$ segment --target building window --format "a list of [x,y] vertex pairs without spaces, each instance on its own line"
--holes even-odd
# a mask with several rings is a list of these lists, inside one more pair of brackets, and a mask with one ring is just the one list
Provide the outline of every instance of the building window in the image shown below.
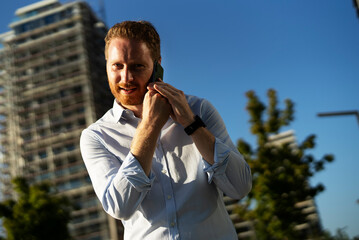
[[27,163],[28,162],[32,162],[34,160],[33,155],[29,155],[25,157]]
[[77,162],[77,158],[73,156],[69,157],[68,158],[68,162],[69,164]]
[[82,118],[78,120],[78,126],[82,126],[86,124],[86,122],[84,118]]
[[68,144],[67,146],[66,144],[66,149],[67,151],[71,151],[75,150],[75,145],[73,144]]
[[57,147],[53,148],[53,154],[56,155],[61,153],[62,152],[62,148],[60,147]]
[[39,134],[41,137],[45,137],[47,134],[46,135],[46,130],[41,130],[40,129]]
[[57,161],[56,159],[54,163],[56,168],[63,166],[63,163],[61,159],[58,159]]
[[57,133],[61,132],[61,126],[55,126],[51,128],[51,129],[53,133]]
[[32,135],[30,133],[25,135],[24,135],[23,139],[26,141],[30,141],[32,139]]
[[77,86],[73,88],[73,93],[77,94],[75,93],[81,93],[82,91],[82,86]]
[[47,157],[47,155],[46,151],[42,151],[38,153],[38,156],[41,158],[39,159],[43,159]]
[[47,171],[48,169],[48,165],[45,163],[40,165],[40,170],[43,171]]
[[44,18],[46,26],[47,25],[53,23],[56,21],[56,17],[55,14],[51,14],[53,15],[49,15]]

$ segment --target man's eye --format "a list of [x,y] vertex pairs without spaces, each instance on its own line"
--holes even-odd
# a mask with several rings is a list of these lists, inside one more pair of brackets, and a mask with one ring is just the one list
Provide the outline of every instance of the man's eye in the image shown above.
[[132,67],[132,70],[137,71],[141,71],[146,67],[142,64],[136,64],[132,65],[131,69]]
[[117,69],[122,69],[123,67],[123,65],[121,64],[113,64],[113,67]]
[[136,64],[135,67],[136,69],[140,69],[144,68],[144,65],[140,64]]

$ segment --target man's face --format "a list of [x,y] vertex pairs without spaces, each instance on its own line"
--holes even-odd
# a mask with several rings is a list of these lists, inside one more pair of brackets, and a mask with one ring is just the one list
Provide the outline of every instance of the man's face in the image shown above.
[[124,107],[129,109],[142,104],[145,95],[147,91],[147,85],[153,70],[153,61],[151,57],[150,51],[144,42],[122,38],[116,38],[111,40],[108,49],[106,66],[109,85],[112,93],[119,103]]

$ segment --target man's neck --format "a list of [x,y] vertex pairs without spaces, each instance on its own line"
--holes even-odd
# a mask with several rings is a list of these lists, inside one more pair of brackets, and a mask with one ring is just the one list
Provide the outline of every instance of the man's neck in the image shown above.
[[143,104],[137,105],[125,105],[121,104],[118,100],[117,103],[123,107],[123,108],[131,110],[137,118],[142,118],[142,114]]

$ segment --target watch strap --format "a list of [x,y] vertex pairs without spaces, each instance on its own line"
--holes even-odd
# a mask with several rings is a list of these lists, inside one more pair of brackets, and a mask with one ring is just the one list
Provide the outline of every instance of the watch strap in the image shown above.
[[202,120],[197,114],[194,118],[194,122],[190,124],[190,125],[185,128],[184,127],[184,131],[185,131],[187,135],[190,135],[194,133],[198,128],[202,127],[206,127],[205,123]]

